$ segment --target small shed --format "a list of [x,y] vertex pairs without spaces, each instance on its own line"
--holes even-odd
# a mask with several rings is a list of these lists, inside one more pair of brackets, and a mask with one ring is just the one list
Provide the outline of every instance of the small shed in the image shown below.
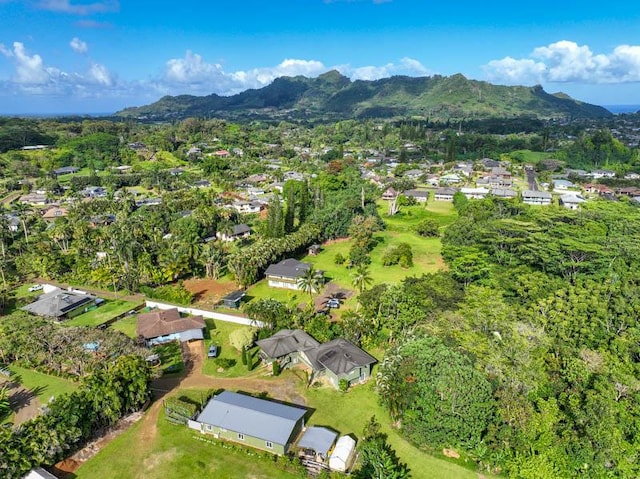
[[303,434],[297,446],[305,455],[309,456],[313,455],[315,459],[323,462],[328,458],[329,452],[333,446],[338,435],[336,432],[324,427],[314,426],[307,428]]
[[227,295],[222,299],[224,306],[235,309],[239,308],[241,301],[247,294],[241,290],[237,290],[232,292]]
[[320,253],[321,249],[321,245],[317,244],[312,244],[308,249],[308,255],[313,256],[315,256]]
[[329,458],[329,467],[333,470],[342,472],[346,472],[351,465],[354,455],[356,443],[354,439],[349,436],[341,436],[338,440],[334,449]]

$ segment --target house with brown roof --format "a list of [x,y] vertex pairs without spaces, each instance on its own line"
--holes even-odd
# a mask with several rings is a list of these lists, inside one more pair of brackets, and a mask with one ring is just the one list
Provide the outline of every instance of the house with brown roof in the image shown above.
[[43,219],[51,221],[55,220],[56,218],[65,217],[68,215],[68,209],[57,206],[52,206],[46,210],[43,214]]
[[172,308],[165,310],[155,310],[138,316],[137,327],[137,335],[143,337],[149,345],[159,344],[175,340],[178,340],[182,342],[199,339],[203,339],[203,331],[206,326],[204,319],[201,315],[195,316],[188,316],[182,317],[177,308]]

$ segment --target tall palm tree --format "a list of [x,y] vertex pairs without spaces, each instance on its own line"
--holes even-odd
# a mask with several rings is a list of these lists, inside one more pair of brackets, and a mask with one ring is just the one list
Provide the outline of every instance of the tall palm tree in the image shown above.
[[311,266],[304,272],[304,274],[297,279],[297,285],[299,289],[305,292],[309,293],[311,303],[313,299],[313,293],[319,291],[321,284],[321,278],[316,269]]
[[355,288],[362,294],[365,289],[373,282],[373,278],[371,276],[367,266],[362,264],[357,267],[355,272],[352,276],[352,283]]

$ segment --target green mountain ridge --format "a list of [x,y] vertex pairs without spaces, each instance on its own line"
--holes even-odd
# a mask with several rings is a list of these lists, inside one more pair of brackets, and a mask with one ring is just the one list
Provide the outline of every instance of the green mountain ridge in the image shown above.
[[563,93],[548,94],[539,84],[533,87],[496,85],[483,81],[469,80],[460,73],[448,77],[438,75],[422,77],[395,76],[372,81],[360,80],[353,81],[333,69],[313,79],[302,76],[276,78],[271,84],[259,89],[250,89],[231,96],[210,95],[204,96],[183,95],[163,97],[150,105],[127,108],[117,113],[116,116],[153,120],[181,119],[188,117],[218,117],[232,119],[256,119],[331,120],[362,118],[421,117],[436,119],[474,119],[498,117],[530,116],[542,119],[559,118],[571,119],[608,117],[613,114],[602,107],[575,100]]

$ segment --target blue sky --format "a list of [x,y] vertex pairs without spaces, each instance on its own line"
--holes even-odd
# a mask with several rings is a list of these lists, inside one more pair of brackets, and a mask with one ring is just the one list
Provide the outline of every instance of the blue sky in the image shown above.
[[469,78],[500,84],[543,85],[547,92],[563,91],[578,99],[602,105],[640,104],[640,4],[626,0],[611,0],[596,7],[583,0],[520,2],[495,0],[450,2],[426,0],[173,0],[0,0],[0,113],[105,113],[152,102],[166,94],[232,94],[250,88],[260,88],[282,74],[314,76],[334,68],[353,79],[375,79],[399,74],[416,76],[463,74]]

